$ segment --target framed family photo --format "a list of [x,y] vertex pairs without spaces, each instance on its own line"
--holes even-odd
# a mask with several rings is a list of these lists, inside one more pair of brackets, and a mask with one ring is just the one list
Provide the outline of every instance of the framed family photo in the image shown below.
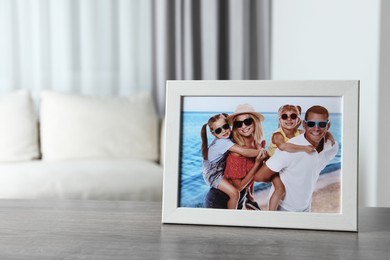
[[189,224],[326,230],[358,231],[358,155],[359,81],[278,81],[244,80],[240,81],[167,81],[167,85],[163,204],[162,223]]

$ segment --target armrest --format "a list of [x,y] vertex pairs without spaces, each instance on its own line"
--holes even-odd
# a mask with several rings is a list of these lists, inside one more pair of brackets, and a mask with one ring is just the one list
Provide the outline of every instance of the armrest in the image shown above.
[[160,156],[159,161],[160,165],[164,165],[165,147],[165,129],[166,125],[165,122],[165,118],[162,118],[160,124]]

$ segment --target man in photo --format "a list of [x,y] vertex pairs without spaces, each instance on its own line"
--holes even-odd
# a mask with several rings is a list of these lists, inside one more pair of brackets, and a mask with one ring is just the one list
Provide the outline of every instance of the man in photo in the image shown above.
[[301,152],[291,153],[277,149],[272,157],[255,173],[254,178],[255,182],[261,182],[268,181],[275,173],[279,173],[281,179],[285,187],[285,195],[280,202],[278,210],[282,211],[305,212],[310,212],[313,192],[320,173],[335,156],[338,151],[338,144],[331,138],[324,138],[327,134],[331,124],[329,120],[329,113],[327,109],[321,106],[312,106],[307,111],[303,122],[303,126],[305,133],[290,139],[288,142],[298,145],[313,145],[317,151],[312,153]]

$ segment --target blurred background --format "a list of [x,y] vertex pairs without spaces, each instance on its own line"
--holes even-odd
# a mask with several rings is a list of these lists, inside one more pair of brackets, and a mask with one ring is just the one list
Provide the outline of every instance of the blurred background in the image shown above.
[[0,0],[0,95],[19,89],[29,90],[38,104],[40,91],[47,89],[64,92],[98,96],[127,96],[143,92],[152,94],[160,117],[164,117],[165,99],[165,81],[177,79],[233,79],[306,80],[360,80],[359,179],[359,205],[390,207],[390,177],[387,173],[390,163],[386,156],[390,140],[387,131],[390,127],[390,122],[383,115],[390,110],[387,100],[390,96],[390,32],[387,27],[390,23],[390,2],[383,0],[273,0],[183,0]]

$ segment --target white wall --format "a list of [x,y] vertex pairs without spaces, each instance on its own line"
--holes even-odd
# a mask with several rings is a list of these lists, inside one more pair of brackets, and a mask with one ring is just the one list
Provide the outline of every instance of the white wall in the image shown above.
[[[360,128],[359,193],[360,205],[369,206],[390,206],[389,199],[389,191],[384,184],[377,184],[386,179],[389,185],[389,177],[385,176],[386,170],[390,170],[388,162],[387,168],[382,166],[378,167],[378,161],[382,160],[384,156],[378,157],[378,115],[379,72],[380,32],[380,0],[320,0],[316,1],[308,0],[274,0],[272,8],[272,40],[271,79],[278,80],[319,80],[334,79],[361,80],[360,99]],[[383,170],[378,175],[378,169]]]
[[390,138],[389,130],[390,128],[390,119],[387,119],[390,111],[390,32],[389,28],[390,24],[390,1],[386,0],[382,0],[381,9],[381,26],[380,49],[380,56],[379,93],[378,128],[379,132],[378,139],[379,137],[378,146],[378,171],[381,173],[378,177],[378,205],[383,206],[390,207],[390,173],[389,175],[390,168],[390,156],[389,158]]

